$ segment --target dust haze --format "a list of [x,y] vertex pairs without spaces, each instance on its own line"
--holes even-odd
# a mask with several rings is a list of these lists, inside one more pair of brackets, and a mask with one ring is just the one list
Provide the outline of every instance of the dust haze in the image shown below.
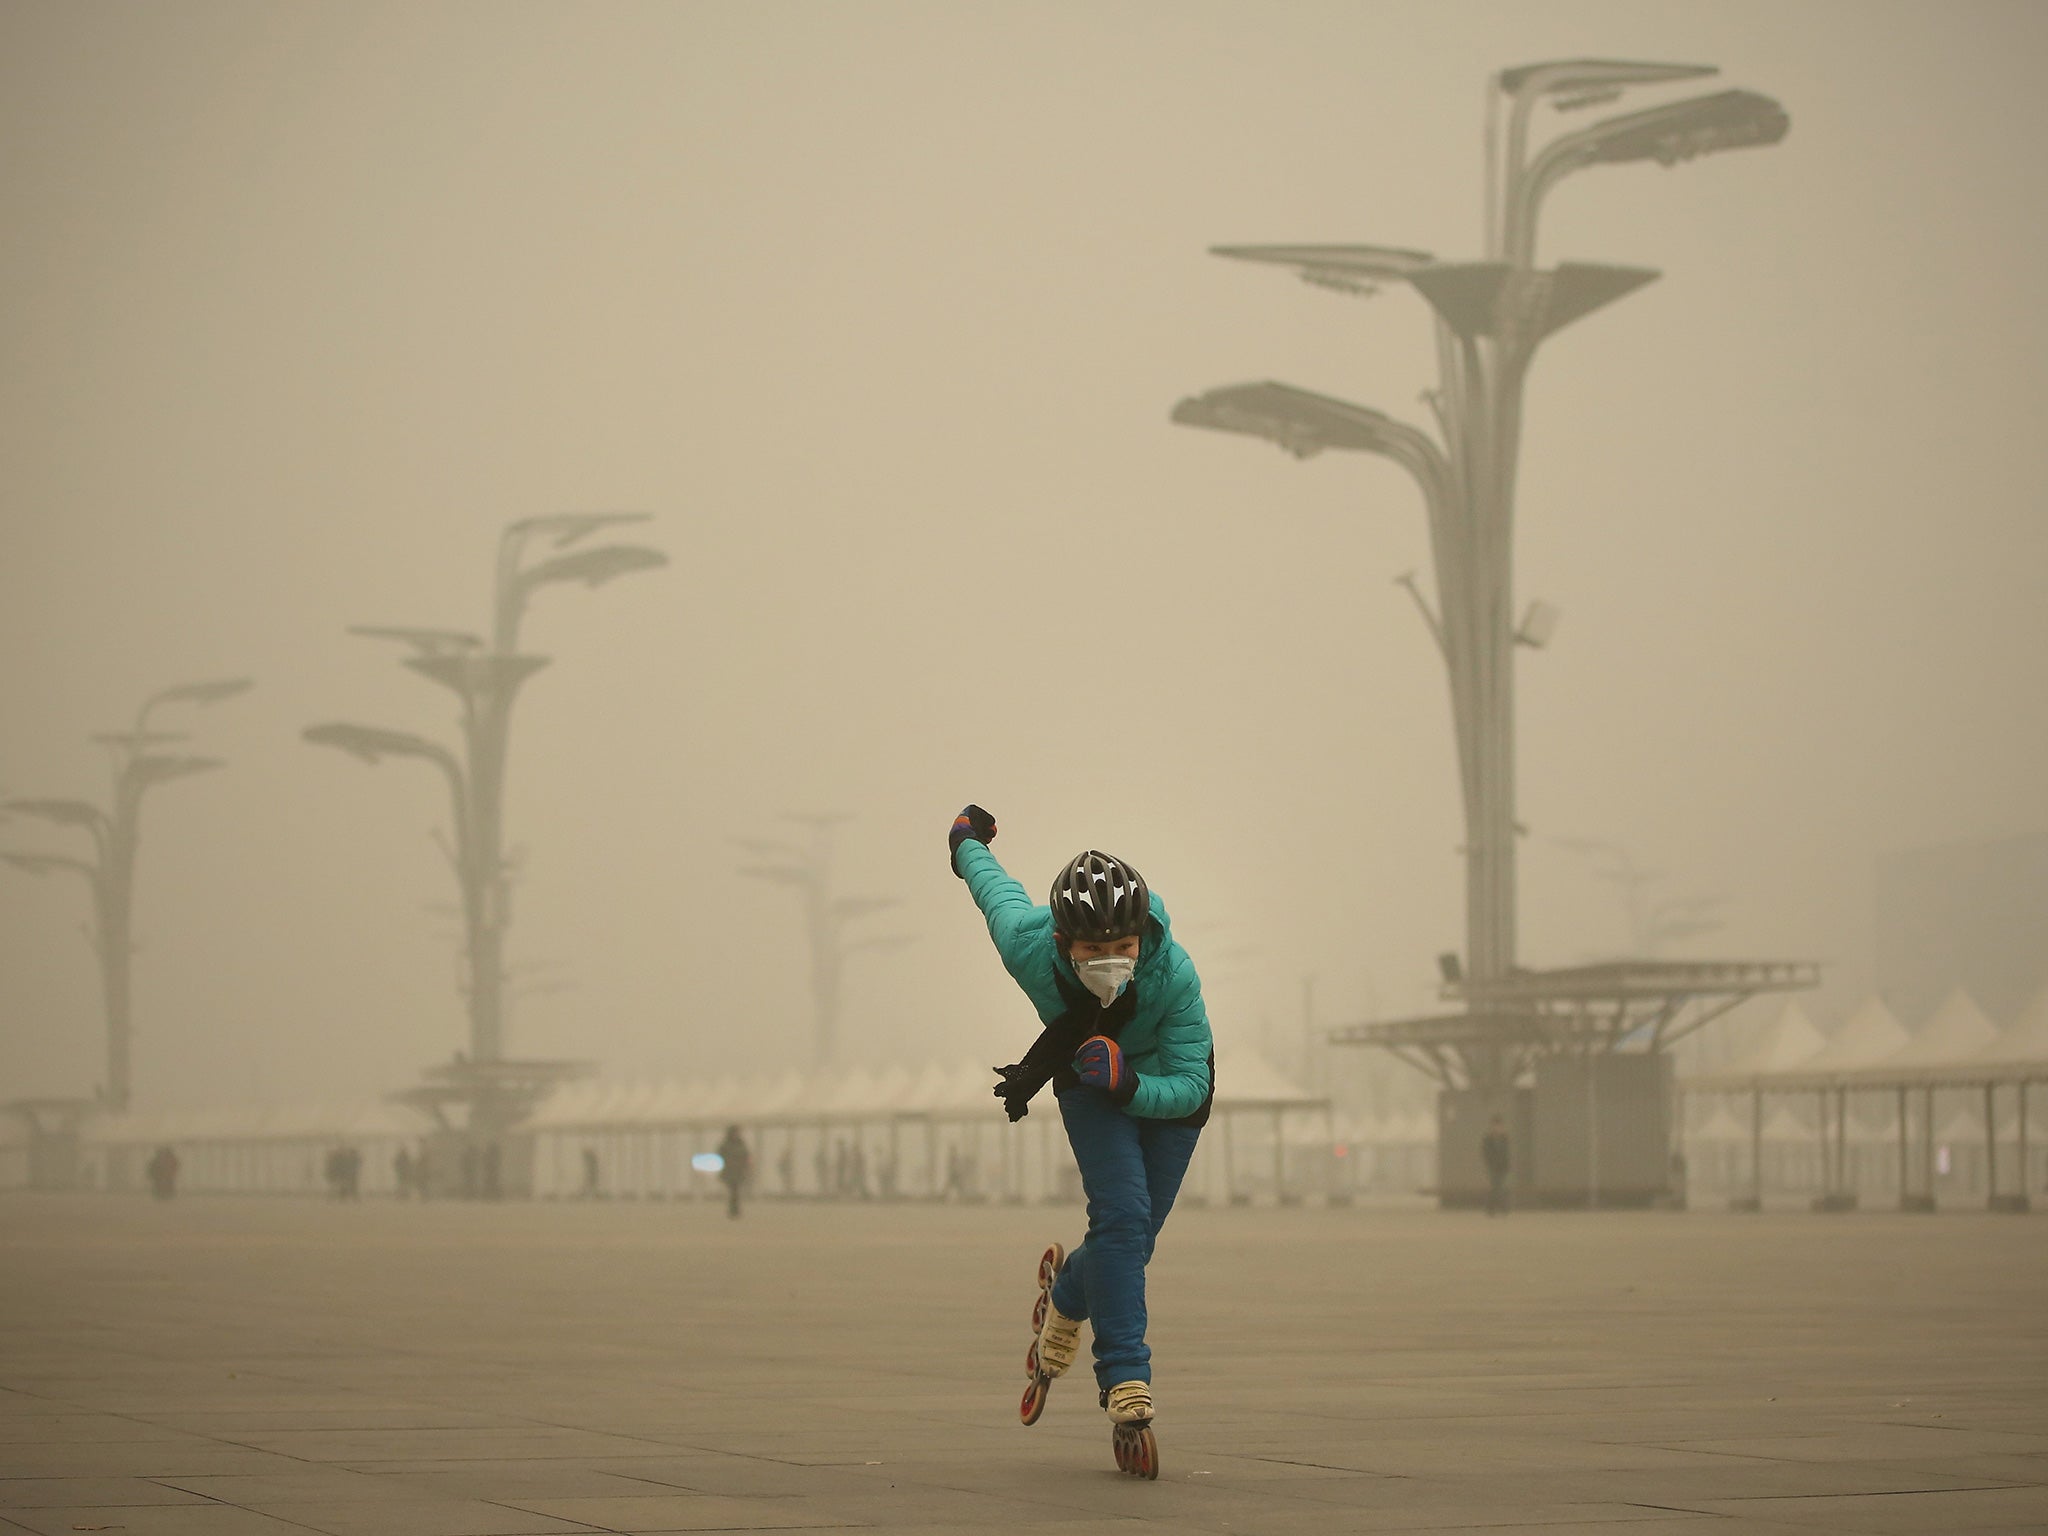
[[[1519,661],[1523,956],[1556,965],[1639,947],[1622,888],[1564,839],[1599,840],[1658,875],[1657,897],[1715,897],[1714,925],[1660,951],[1824,960],[1823,1014],[1875,985],[1874,872],[1897,850],[2041,831],[2048,742],[2048,444],[2039,253],[2048,239],[2043,13],[2015,4],[1123,4],[58,6],[0,7],[1,378],[0,797],[105,796],[104,733],[164,686],[246,674],[252,691],[164,721],[226,767],[151,793],[136,883],[136,1103],[149,1108],[375,1097],[467,1045],[444,785],[421,763],[366,765],[300,739],[316,721],[358,721],[453,740],[451,701],[350,625],[487,629],[497,530],[562,510],[634,509],[666,569],[535,592],[522,640],[549,658],[513,720],[505,825],[516,862],[507,1049],[594,1062],[614,1078],[757,1070],[802,1058],[811,1024],[802,916],[790,889],[745,876],[745,839],[788,839],[794,814],[843,813],[833,857],[844,890],[900,899],[887,924],[910,942],[848,957],[842,1037],[855,1060],[1010,1059],[1034,1028],[946,864],[944,827],[972,799],[1001,818],[1003,860],[1035,891],[1077,847],[1113,848],[1146,871],[1203,971],[1216,1033],[1285,1055],[1306,1024],[1354,1023],[1433,1007],[1436,955],[1462,942],[1461,811],[1441,662],[1396,577],[1430,567],[1423,511],[1406,476],[1357,454],[1295,462],[1255,442],[1171,426],[1176,399],[1233,379],[1282,378],[1414,418],[1435,370],[1427,310],[1407,293],[1348,300],[1206,254],[1219,242],[1351,241],[1478,254],[1483,82],[1508,63],[1573,56],[1700,60],[1786,104],[1794,130],[1772,149],[1575,177],[1547,205],[1540,257],[1654,266],[1659,282],[1548,344],[1531,380],[1516,533],[1518,591],[1562,612],[1556,640]],[[0,1079],[10,1096],[88,1094],[104,1072],[100,999],[75,882],[0,877]],[[7,847],[65,851],[63,831],[15,820]]]

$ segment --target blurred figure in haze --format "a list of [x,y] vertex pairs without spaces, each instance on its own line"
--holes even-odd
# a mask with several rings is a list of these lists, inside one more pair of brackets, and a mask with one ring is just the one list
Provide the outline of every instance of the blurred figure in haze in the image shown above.
[[732,1219],[741,1216],[741,1193],[751,1174],[752,1154],[743,1137],[739,1125],[728,1126],[717,1151],[722,1161],[719,1177],[726,1187],[728,1194],[728,1214]]
[[583,1182],[578,1198],[585,1199],[597,1199],[599,1192],[600,1172],[598,1155],[593,1147],[586,1146],[582,1149],[581,1156]]
[[414,1165],[412,1154],[408,1148],[401,1144],[393,1158],[394,1194],[399,1199],[409,1198],[413,1192]]
[[1495,1114],[1482,1138],[1480,1150],[1489,1182],[1486,1212],[1489,1216],[1509,1214],[1507,1182],[1511,1166],[1511,1143],[1503,1118]]
[[330,1150],[325,1160],[324,1174],[332,1199],[341,1200],[358,1198],[359,1191],[361,1152],[350,1146],[339,1146]]
[[160,1200],[168,1200],[174,1198],[180,1161],[173,1148],[166,1144],[157,1148],[146,1167],[146,1172],[154,1197]]

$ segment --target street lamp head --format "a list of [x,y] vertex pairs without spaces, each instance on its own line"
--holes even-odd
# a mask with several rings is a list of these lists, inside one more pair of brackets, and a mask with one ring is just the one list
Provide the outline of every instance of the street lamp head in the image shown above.
[[593,512],[553,514],[518,520],[508,525],[504,533],[507,538],[521,539],[534,534],[554,534],[554,548],[564,548],[602,528],[652,520],[652,514],[644,512]]
[[734,872],[744,877],[760,879],[788,885],[810,885],[818,878],[813,871],[795,866],[771,865],[739,866]]
[[210,704],[239,694],[249,689],[254,684],[249,678],[237,678],[182,685],[158,693],[148,701],[150,705],[181,701],[199,704]]
[[549,664],[549,658],[535,655],[447,653],[419,655],[407,658],[403,664],[456,693],[469,707],[481,699],[512,696],[525,680]]
[[4,809],[63,825],[80,826],[98,832],[106,827],[107,817],[100,808],[81,799],[16,799],[5,802]]
[[839,897],[832,902],[832,910],[838,918],[849,921],[864,916],[901,905],[901,897],[870,895]]
[[1330,447],[1373,452],[1386,451],[1391,421],[1381,413],[1285,384],[1269,381],[1222,387],[1178,402],[1170,416],[1174,423],[1262,437],[1304,460]]
[[1588,59],[1539,62],[1503,70],[1496,78],[1499,89],[1509,95],[1549,95],[1563,97],[1559,107],[1568,108],[1585,95],[1612,93],[1633,85],[1660,84],[1705,77],[1718,73],[1716,66]]
[[0,852],[0,861],[39,877],[59,869],[76,869],[90,873],[92,868],[81,861],[50,855],[29,854],[14,852]]
[[624,545],[607,545],[553,558],[518,573],[518,584],[522,594],[549,582],[579,581],[592,589],[630,572],[660,568],[670,563],[664,553],[647,547]]
[[1784,138],[1789,128],[1789,116],[1777,101],[1752,91],[1732,90],[1688,99],[1606,120],[1591,127],[1583,156],[1587,163],[1626,163],[1650,160],[1667,167],[1709,152],[1775,144]]
[[91,740],[110,747],[125,747],[135,751],[154,745],[188,740],[190,733],[181,733],[154,731],[100,732],[92,734]]
[[464,652],[480,648],[484,641],[475,634],[442,629],[386,626],[350,626],[348,632],[363,637],[394,640],[411,646],[420,654],[432,656]]
[[438,760],[446,756],[445,750],[429,740],[410,733],[346,723],[329,723],[307,728],[301,735],[309,743],[332,746],[374,766],[385,756],[404,756],[425,757]]
[[1409,249],[1358,245],[1235,245],[1211,247],[1211,255],[1293,267],[1302,281],[1341,292],[1370,297],[1383,284],[1404,281],[1435,260],[1429,253]]

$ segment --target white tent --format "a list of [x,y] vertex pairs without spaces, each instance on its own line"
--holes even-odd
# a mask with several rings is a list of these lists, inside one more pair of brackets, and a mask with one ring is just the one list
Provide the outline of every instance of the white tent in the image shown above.
[[1892,1056],[1907,1044],[1911,1037],[1880,999],[1873,995],[1860,1002],[1821,1051],[1797,1065],[1799,1072],[1841,1071],[1873,1066]]
[[1778,1102],[1767,1112],[1762,1129],[1761,1140],[1773,1143],[1805,1143],[1814,1141],[1817,1133],[1814,1127],[1806,1123],[1786,1104]]
[[1253,1107],[1268,1108],[1319,1104],[1322,1100],[1291,1081],[1257,1050],[1249,1046],[1235,1045],[1217,1048],[1215,1110],[1222,1111]]
[[1737,1115],[1725,1099],[1717,1098],[1712,1110],[1701,1125],[1689,1134],[1689,1139],[1705,1143],[1747,1142],[1752,1133],[1751,1123]]
[[1954,1066],[1982,1054],[1999,1036],[1998,1030],[1981,1011],[1965,989],[1958,986],[1904,1046],[1884,1059],[1883,1066]]
[[1804,1065],[1826,1047],[1828,1040],[1796,1003],[1788,1002],[1752,1050],[1736,1065],[1717,1075],[1740,1076],[1757,1076],[1793,1069]]
[[2011,1026],[1987,1043],[1977,1057],[1981,1060],[2003,1063],[2037,1063],[2048,1067],[2048,988],[2044,988],[2033,999]]

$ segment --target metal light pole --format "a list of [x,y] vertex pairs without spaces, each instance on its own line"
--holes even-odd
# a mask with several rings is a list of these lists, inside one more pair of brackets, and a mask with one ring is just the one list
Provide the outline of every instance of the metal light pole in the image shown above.
[[143,794],[158,784],[222,766],[218,759],[164,754],[153,749],[185,738],[178,734],[149,731],[149,718],[157,708],[172,703],[209,704],[239,694],[252,685],[247,678],[184,685],[164,690],[143,701],[130,731],[94,735],[111,752],[113,791],[111,811],[79,799],[18,799],[7,802],[6,808],[24,815],[87,830],[94,842],[93,859],[22,852],[0,854],[8,864],[38,875],[62,870],[82,877],[92,893],[93,917],[87,932],[99,966],[107,1028],[107,1073],[101,1101],[113,1111],[125,1111],[131,1103],[132,1006],[131,981],[133,888]]
[[502,847],[503,797],[512,707],[524,682],[549,663],[549,658],[517,651],[518,624],[533,590],[552,582],[577,581],[594,588],[620,575],[667,565],[663,552],[636,545],[604,545],[521,565],[528,540],[551,536],[554,549],[564,549],[602,528],[647,520],[648,513],[589,513],[545,516],[513,522],[501,533],[496,562],[491,640],[451,630],[358,626],[351,633],[398,641],[412,649],[404,665],[455,693],[460,705],[462,753],[411,733],[345,723],[318,724],[302,733],[312,743],[332,746],[373,764],[386,757],[416,757],[434,763],[449,784],[454,843],[446,848],[460,891],[464,923],[471,1063],[488,1064],[504,1060],[504,939],[510,920],[509,883]]
[[[1215,254],[1287,266],[1309,283],[1359,295],[1398,281],[1414,287],[1435,310],[1440,381],[1428,397],[1439,436],[1345,401],[1273,382],[1234,385],[1180,401],[1172,419],[1184,424],[1262,436],[1303,459],[1331,447],[1392,457],[1416,478],[1427,510],[1437,588],[1435,612],[1411,585],[1447,667],[1465,816],[1467,978],[1482,985],[1504,981],[1517,969],[1513,648],[1543,643],[1552,616],[1539,604],[1517,624],[1512,583],[1513,512],[1525,380],[1537,347],[1548,335],[1654,279],[1650,270],[1575,263],[1535,268],[1537,218],[1543,197],[1564,176],[1590,165],[1653,160],[1667,165],[1710,151],[1777,142],[1790,121],[1770,99],[1739,90],[1706,95],[1608,119],[1555,140],[1528,159],[1529,117],[1542,101],[1567,111],[1614,99],[1625,89],[1712,74],[1707,67],[1577,59],[1527,66],[1497,75],[1489,95],[1487,261],[1456,263],[1404,248],[1368,246],[1224,246]],[[1481,1049],[1466,1055],[1473,1085],[1497,1091],[1509,1066],[1502,1051]],[[1509,113],[1504,142],[1496,108],[1504,102]]]
[[787,818],[810,827],[811,835],[804,847],[767,839],[736,838],[735,842],[766,862],[741,867],[740,874],[797,888],[803,895],[806,933],[810,950],[814,1040],[814,1070],[839,1065],[838,1036],[842,976],[846,957],[853,952],[894,948],[910,942],[909,935],[881,935],[850,939],[845,931],[854,921],[901,904],[898,898],[883,896],[841,896],[834,893],[831,840],[833,827],[850,819],[846,814],[789,814]]

